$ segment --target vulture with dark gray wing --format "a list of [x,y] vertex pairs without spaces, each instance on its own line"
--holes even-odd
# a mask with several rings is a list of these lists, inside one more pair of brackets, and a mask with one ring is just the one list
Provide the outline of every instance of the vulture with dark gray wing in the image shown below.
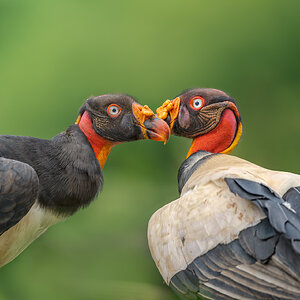
[[81,208],[88,206],[102,188],[103,182],[102,169],[112,147],[123,142],[144,139],[150,139],[158,141],[166,141],[169,136],[169,127],[163,120],[156,118],[153,112],[146,106],[141,106],[131,96],[119,94],[109,94],[88,99],[81,108],[76,124],[71,126],[50,140],[44,140],[31,137],[17,136],[0,136],[0,266],[7,264],[19,254],[34,240],[49,227],[67,218]]
[[300,176],[292,173],[273,171],[261,167],[239,158],[221,153],[229,153],[237,144],[242,132],[241,118],[234,100],[222,91],[211,89],[193,89],[185,92],[172,101],[166,101],[157,111],[159,116],[169,124],[173,134],[194,139],[187,158],[180,167],[178,175],[180,198],[159,209],[150,219],[148,229],[149,246],[153,258],[166,283],[173,288],[182,299],[269,299],[300,299]]

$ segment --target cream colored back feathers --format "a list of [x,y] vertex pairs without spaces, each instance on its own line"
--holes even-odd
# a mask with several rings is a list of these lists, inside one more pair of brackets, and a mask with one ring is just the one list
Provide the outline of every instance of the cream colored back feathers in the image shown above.
[[183,188],[180,198],[166,205],[157,211],[150,219],[148,229],[148,238],[150,250],[153,258],[164,279],[168,283],[173,276],[180,271],[185,269],[195,258],[204,254],[219,244],[227,244],[237,238],[240,231],[256,224],[266,216],[258,208],[250,202],[235,195],[230,191],[224,179],[227,177],[242,178],[265,184],[282,196],[291,186],[300,186],[300,176],[285,172],[280,172],[268,170],[236,157],[225,155],[214,155],[203,163],[191,176]]

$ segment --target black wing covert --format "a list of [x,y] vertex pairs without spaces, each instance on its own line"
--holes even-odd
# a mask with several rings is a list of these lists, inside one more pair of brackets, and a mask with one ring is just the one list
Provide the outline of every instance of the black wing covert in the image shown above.
[[38,177],[34,169],[27,164],[17,161],[0,157],[0,235],[19,222],[28,212],[34,203],[38,195],[38,188],[39,184]]

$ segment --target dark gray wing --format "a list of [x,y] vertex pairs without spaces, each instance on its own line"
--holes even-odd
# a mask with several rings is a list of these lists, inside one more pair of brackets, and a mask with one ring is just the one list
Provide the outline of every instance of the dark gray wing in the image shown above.
[[291,207],[295,210],[298,215],[300,216],[300,187],[293,187],[289,189],[282,198],[287,202],[290,203]]
[[300,255],[300,224],[299,203],[297,203],[298,198],[294,198],[290,195],[285,197],[290,199],[288,203],[274,191],[267,186],[253,181],[236,178],[225,178],[226,182],[232,192],[243,198],[251,201],[260,208],[261,208],[268,218],[273,228],[279,233],[283,234],[284,237],[290,240],[295,251]]
[[39,183],[37,175],[33,168],[27,164],[13,160],[4,158],[0,158],[0,235],[20,221],[28,212],[34,203],[37,196]]
[[282,198],[268,187],[255,182],[238,179],[225,179],[232,192],[255,203],[263,210],[267,217],[258,224],[241,231],[237,239],[228,244],[220,244],[205,254],[198,257],[184,269],[172,277],[170,285],[182,299],[229,299],[300,299],[300,256],[297,245],[299,230],[299,204],[298,200],[300,196],[299,188],[292,188]]

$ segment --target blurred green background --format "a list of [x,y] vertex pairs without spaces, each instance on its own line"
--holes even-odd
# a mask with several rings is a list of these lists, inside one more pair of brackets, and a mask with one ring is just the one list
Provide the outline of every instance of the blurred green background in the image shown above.
[[[99,1],[93,0],[28,1],[0,0],[0,64],[1,134],[28,135],[43,138],[51,138],[76,120],[78,110],[83,101],[91,95],[116,92],[128,93],[154,109],[166,99],[174,97],[184,89],[192,87],[211,87],[223,90],[237,99],[244,122],[244,135],[234,154],[271,169],[299,172],[300,158],[299,154],[300,68],[299,58],[300,48],[299,27],[300,0],[240,1],[199,1],[153,0]],[[158,208],[177,197],[177,171],[188,149],[190,141],[173,137],[165,147],[162,143],[147,141],[124,144],[113,149],[104,168],[105,188],[99,197],[88,209],[81,211],[65,222],[51,228],[18,257],[0,270],[0,299],[90,299],[119,300],[173,300],[177,299],[164,283],[152,260],[147,246],[146,229],[149,218]]]

